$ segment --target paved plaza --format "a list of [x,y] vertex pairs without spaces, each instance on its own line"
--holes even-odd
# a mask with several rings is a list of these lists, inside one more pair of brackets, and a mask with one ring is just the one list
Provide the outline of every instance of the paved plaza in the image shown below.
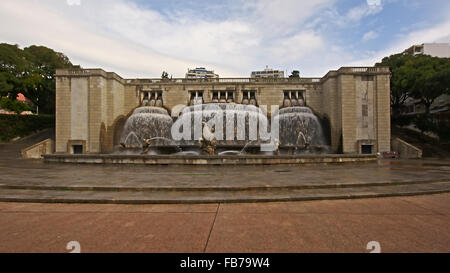
[[339,199],[373,197],[402,196],[450,192],[450,160],[381,160],[370,163],[326,165],[276,165],[254,166],[158,166],[95,164],[45,163],[41,160],[25,160],[20,158],[20,149],[47,137],[51,136],[51,132],[43,132],[30,139],[26,139],[10,144],[0,144],[0,201],[8,202],[87,203],[120,203],[129,204],[164,203],[215,203],[269,201],[295,201]]
[[348,200],[270,203],[231,204],[123,205],[0,203],[0,252],[68,252],[65,247],[69,241],[78,241],[81,246],[81,252],[364,252],[369,252],[366,248],[368,241],[379,241],[382,252],[450,252],[450,194],[423,196]]
[[[55,196],[76,196],[88,199],[96,194],[102,198],[118,198],[134,195],[136,199],[149,194],[178,196],[180,203],[193,191],[206,196],[211,192],[217,197],[245,193],[244,199],[254,193],[272,195],[278,191],[307,193],[311,196],[328,198],[325,193],[352,199],[365,190],[371,193],[389,192],[398,197],[293,202],[241,203],[212,202],[208,204],[151,204],[142,205],[94,204],[53,204],[13,202],[0,202],[0,252],[68,252],[65,247],[69,241],[79,241],[82,252],[367,252],[367,242],[376,241],[380,243],[382,252],[450,252],[450,193],[429,194],[437,184],[446,191],[450,170],[450,162],[441,160],[381,161],[376,163],[357,165],[293,166],[253,166],[237,167],[150,166],[47,164],[39,160],[20,160],[20,148],[47,135],[43,132],[38,139],[21,141],[11,144],[0,144],[0,197],[14,197],[30,202],[31,195],[44,201],[56,201]],[[421,196],[406,196],[405,192],[423,191]]]

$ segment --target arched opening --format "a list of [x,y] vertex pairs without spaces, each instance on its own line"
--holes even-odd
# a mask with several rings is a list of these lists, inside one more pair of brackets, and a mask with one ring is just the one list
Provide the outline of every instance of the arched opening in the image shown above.
[[119,117],[116,121],[114,127],[113,142],[113,146],[115,147],[119,145],[120,143],[121,136],[123,131],[126,120],[126,118],[124,117]]
[[329,119],[326,115],[322,115],[324,116],[320,119],[321,121],[321,122],[323,133],[325,140],[326,145],[330,145],[331,147],[331,124]]

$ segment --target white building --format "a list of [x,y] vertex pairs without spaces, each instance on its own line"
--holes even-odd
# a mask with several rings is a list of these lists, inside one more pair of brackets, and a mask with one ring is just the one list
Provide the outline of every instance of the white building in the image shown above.
[[429,55],[433,57],[448,58],[450,58],[450,44],[446,43],[423,43],[425,44],[418,45],[414,45],[404,51],[404,54],[416,55],[420,54],[425,55]]
[[219,78],[219,75],[214,73],[214,71],[212,70],[206,70],[206,68],[202,67],[197,67],[199,68],[192,69],[188,69],[188,71],[186,74],[186,78],[198,79],[199,78]]
[[251,72],[251,78],[284,78],[284,71],[280,70],[275,70],[270,68],[269,69],[267,65],[266,68],[262,71],[255,71]]

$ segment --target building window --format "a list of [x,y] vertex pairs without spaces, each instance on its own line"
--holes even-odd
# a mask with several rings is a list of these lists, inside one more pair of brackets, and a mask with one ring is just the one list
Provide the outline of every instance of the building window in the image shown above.
[[212,102],[229,103],[235,102],[234,101],[234,91],[213,91],[212,94]]
[[189,105],[202,104],[203,102],[203,91],[189,91]]
[[219,102],[221,103],[225,103],[227,102],[226,98],[227,94],[227,92],[223,91],[220,92]]
[[144,106],[154,106],[161,107],[163,106],[162,95],[162,91],[155,91],[151,90],[153,91],[141,91],[142,95],[141,96],[142,100],[141,105]]
[[230,103],[234,102],[234,92],[232,91],[227,91],[227,103]]
[[243,91],[243,95],[242,104],[249,105],[253,105],[257,106],[256,91],[251,91],[251,90],[249,91]]
[[305,102],[303,94],[303,91],[299,90],[286,90],[284,91],[283,92],[284,95],[283,100],[283,107],[301,106],[305,106]]
[[217,91],[213,91],[212,94],[212,102],[217,102],[215,103],[219,102],[219,92]]

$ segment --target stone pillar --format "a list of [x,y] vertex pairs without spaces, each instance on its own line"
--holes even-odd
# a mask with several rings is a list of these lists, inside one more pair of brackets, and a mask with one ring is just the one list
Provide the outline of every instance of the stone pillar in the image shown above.
[[390,143],[391,135],[390,112],[390,79],[388,74],[385,74],[376,76],[377,96],[377,142],[378,152],[389,152],[391,147]]
[[353,75],[342,74],[338,76],[338,87],[341,91],[341,98],[342,120],[342,135],[343,153],[357,153],[356,140],[356,124],[355,89],[355,81]]
[[56,115],[55,134],[56,140],[55,149],[56,153],[68,153],[67,147],[70,137],[71,133],[71,81],[69,77],[65,77],[56,76]]
[[89,100],[88,98],[89,118],[88,116],[89,124],[88,128],[89,136],[87,146],[87,153],[101,153],[100,136],[100,132],[102,121],[104,115],[103,110],[104,106],[101,99],[106,97],[102,94],[106,91],[106,81],[104,77],[98,76],[91,76],[89,79]]

